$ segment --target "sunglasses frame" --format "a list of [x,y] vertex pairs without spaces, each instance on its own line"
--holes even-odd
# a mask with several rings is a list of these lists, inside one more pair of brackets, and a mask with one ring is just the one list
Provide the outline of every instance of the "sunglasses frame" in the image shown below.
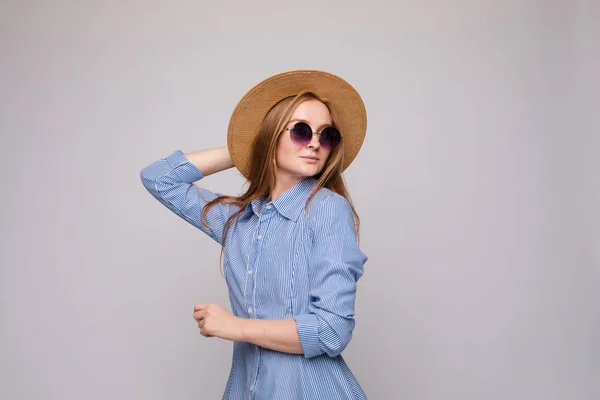
[[[329,125],[322,128],[320,132],[316,132],[312,131],[312,127],[307,123],[303,121],[296,121],[293,126],[289,128],[285,128],[286,131],[290,131],[290,135],[291,134],[293,129],[295,129],[297,124],[303,124],[307,126],[310,130],[313,136],[318,134],[319,138],[319,142],[320,146],[326,148],[321,141],[322,137],[322,134],[325,129],[332,128],[336,130],[339,134],[340,136],[340,140],[336,147],[330,149],[330,151],[334,151],[336,149],[340,147],[343,136],[339,130],[332,125]],[[311,139],[306,142],[303,146],[307,145],[312,140],[312,136]],[[294,142],[294,143],[298,145],[298,144]]]

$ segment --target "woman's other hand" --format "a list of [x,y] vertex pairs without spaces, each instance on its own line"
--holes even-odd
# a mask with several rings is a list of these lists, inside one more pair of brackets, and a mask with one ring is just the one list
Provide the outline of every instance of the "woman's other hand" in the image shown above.
[[206,337],[217,337],[228,340],[235,341],[240,341],[242,333],[241,323],[241,319],[237,317],[220,305],[215,303],[196,303],[194,307],[193,317],[197,322],[200,329],[200,334]]

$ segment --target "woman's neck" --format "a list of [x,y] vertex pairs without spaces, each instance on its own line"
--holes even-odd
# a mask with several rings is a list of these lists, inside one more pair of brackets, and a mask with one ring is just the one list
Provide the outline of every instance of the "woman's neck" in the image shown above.
[[277,176],[276,181],[275,188],[271,192],[268,201],[274,201],[290,189],[305,179],[307,177],[292,176],[286,175],[284,176]]

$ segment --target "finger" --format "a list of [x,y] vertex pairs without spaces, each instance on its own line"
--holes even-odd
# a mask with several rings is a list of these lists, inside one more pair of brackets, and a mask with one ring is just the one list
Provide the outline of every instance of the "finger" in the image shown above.
[[197,311],[205,309],[209,306],[210,303],[202,302],[200,303],[196,303],[194,306],[194,311]]
[[202,310],[198,311],[193,314],[193,318],[197,321],[199,321],[205,318],[206,314],[206,312],[205,310]]

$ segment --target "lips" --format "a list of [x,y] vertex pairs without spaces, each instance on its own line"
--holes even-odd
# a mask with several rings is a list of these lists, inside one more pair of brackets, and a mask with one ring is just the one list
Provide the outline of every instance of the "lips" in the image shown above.
[[301,158],[307,159],[311,160],[318,161],[318,158],[317,157],[307,156],[302,156]]

